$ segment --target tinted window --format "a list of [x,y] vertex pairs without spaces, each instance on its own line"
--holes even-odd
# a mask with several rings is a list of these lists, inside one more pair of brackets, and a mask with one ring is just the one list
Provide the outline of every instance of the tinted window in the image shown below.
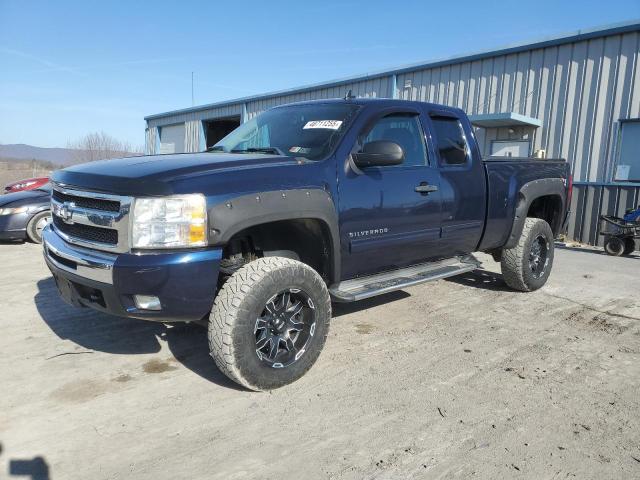
[[436,146],[441,160],[444,164],[451,165],[459,165],[467,163],[468,150],[461,123],[458,119],[446,117],[432,117],[431,119],[434,127],[434,131]]
[[426,164],[426,152],[423,132],[416,115],[390,115],[379,120],[370,131],[363,141],[363,144],[368,142],[384,140],[394,142],[401,146],[404,152],[405,159],[402,165],[409,166],[421,166]]

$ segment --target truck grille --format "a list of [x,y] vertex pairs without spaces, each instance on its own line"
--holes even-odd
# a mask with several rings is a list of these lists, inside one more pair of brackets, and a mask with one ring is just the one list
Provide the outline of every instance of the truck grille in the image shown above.
[[79,196],[62,193],[61,191],[53,190],[52,197],[59,202],[63,203],[66,202],[73,202],[76,206],[84,208],[105,211],[116,212],[120,212],[120,202],[112,200],[106,200]]
[[69,243],[93,249],[114,252],[125,252],[129,250],[129,215],[133,199],[129,197],[83,191],[72,188],[63,187],[54,183],[51,204],[53,227],[57,234]]
[[53,223],[57,230],[62,232],[65,234],[78,239],[116,246],[118,242],[118,231],[113,229],[108,229],[79,224],[67,224],[58,217],[54,215],[53,219]]

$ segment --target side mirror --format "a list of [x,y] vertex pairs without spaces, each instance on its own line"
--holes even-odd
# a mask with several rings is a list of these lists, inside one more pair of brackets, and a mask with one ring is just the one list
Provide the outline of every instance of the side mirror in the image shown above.
[[352,154],[353,160],[357,167],[364,168],[374,166],[386,166],[403,164],[404,159],[404,151],[397,143],[389,141],[374,141],[365,144],[360,152]]

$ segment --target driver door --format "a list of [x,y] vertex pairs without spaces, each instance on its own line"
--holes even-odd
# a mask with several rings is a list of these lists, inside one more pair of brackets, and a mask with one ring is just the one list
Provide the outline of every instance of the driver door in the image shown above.
[[441,228],[441,198],[439,190],[440,179],[438,167],[429,157],[421,113],[417,111],[390,111],[368,123],[360,132],[353,151],[358,151],[368,142],[384,140],[397,143],[404,151],[404,162],[398,165],[348,169],[340,186],[340,227],[343,256],[342,277],[348,279],[423,262],[438,256]]

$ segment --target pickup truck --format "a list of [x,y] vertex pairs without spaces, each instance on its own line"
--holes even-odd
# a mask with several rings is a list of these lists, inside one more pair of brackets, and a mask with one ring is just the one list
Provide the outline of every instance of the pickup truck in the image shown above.
[[502,158],[482,159],[471,124],[462,110],[434,104],[386,99],[345,98],[281,105],[248,120],[206,152],[107,160],[70,167],[53,173],[52,222],[44,231],[44,256],[62,295],[70,303],[121,316],[165,322],[207,320],[210,354],[223,373],[249,390],[271,390],[298,380],[316,361],[328,335],[332,302],[350,302],[476,269],[480,265],[471,254],[477,251],[488,252],[501,263],[505,284],[519,291],[538,290],[548,280],[554,257],[554,237],[563,231],[571,192],[571,175],[565,160]]

